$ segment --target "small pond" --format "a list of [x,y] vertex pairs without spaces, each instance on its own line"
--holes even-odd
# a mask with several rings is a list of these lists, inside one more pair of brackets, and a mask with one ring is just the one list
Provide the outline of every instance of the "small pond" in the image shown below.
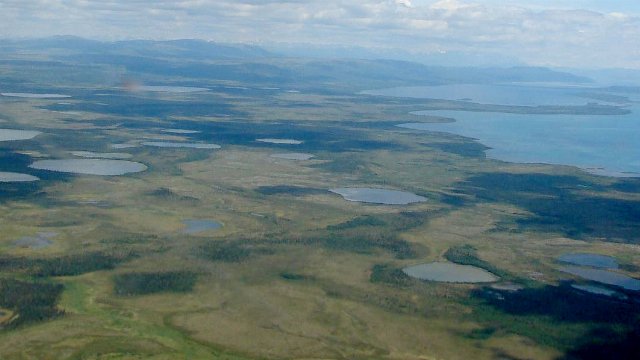
[[216,230],[222,227],[222,224],[213,220],[203,219],[189,219],[181,221],[185,226],[184,233],[189,234],[196,234],[207,231]]

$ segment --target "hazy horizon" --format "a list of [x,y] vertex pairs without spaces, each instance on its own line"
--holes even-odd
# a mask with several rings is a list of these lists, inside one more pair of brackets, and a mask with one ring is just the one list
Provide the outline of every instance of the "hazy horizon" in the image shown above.
[[74,0],[45,1],[41,0],[26,2],[10,0],[0,2],[0,38],[39,38],[60,35],[69,35],[104,41],[143,39],[155,40],[198,39],[223,43],[241,43],[261,46],[269,49],[308,48],[316,53],[330,53],[343,48],[353,50],[357,54],[381,54],[385,57],[418,60],[423,59],[454,63],[467,60],[473,65],[522,65],[579,68],[617,68],[640,69],[640,3],[625,0],[612,3],[589,1],[513,1],[506,5],[498,1],[418,0],[369,0],[356,3],[341,0],[319,1],[198,1],[125,1],[93,2]]

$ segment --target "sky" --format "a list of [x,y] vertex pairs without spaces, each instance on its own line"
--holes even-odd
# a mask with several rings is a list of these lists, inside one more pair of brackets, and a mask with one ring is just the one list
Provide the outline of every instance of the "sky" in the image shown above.
[[0,38],[29,38],[56,35],[73,35],[102,40],[149,39],[175,39],[194,38],[229,43],[248,43],[267,46],[274,44],[307,44],[311,46],[326,46],[359,47],[388,53],[395,51],[417,55],[458,54],[498,59],[511,58],[529,65],[588,68],[627,68],[640,69],[640,0],[359,0],[253,0],[245,1],[223,0],[0,0]]

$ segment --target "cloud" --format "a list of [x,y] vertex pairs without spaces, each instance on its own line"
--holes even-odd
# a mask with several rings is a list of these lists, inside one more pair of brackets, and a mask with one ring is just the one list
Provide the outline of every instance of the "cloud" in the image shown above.
[[403,6],[409,8],[413,8],[413,6],[410,0],[394,0],[395,4]]
[[431,5],[431,8],[434,9],[440,10],[455,11],[466,8],[473,7],[473,5],[462,3],[456,0],[441,0]]
[[639,52],[640,20],[636,14],[613,6],[611,11],[596,11],[592,8],[584,9],[568,6],[579,1],[565,0],[562,8],[550,6],[548,1],[446,0],[248,0],[107,0],[99,1],[77,0],[0,0],[0,37],[39,37],[60,34],[68,34],[110,40],[140,38],[158,39],[197,38],[224,42],[329,44],[364,47],[394,49],[416,52],[435,53],[443,51],[516,57],[533,64],[544,65],[601,67],[619,66],[640,68]]

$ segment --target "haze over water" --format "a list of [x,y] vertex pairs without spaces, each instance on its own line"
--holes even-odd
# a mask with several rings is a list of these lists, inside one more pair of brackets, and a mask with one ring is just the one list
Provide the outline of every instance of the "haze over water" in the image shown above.
[[[428,115],[451,118],[457,121],[449,123],[406,123],[397,126],[410,129],[429,131],[448,132],[476,139],[492,148],[486,152],[492,158],[511,162],[528,163],[544,163],[577,166],[597,174],[623,177],[640,176],[640,147],[637,139],[640,139],[640,105],[634,104],[627,108],[632,112],[626,115],[555,115],[521,114],[463,111],[417,111],[412,113],[419,115]],[[527,96],[527,87],[520,87],[520,96]],[[494,103],[498,104],[503,90],[500,88]],[[532,88],[532,93],[537,94],[540,88]],[[570,104],[574,97],[569,94],[570,99],[566,103]],[[491,94],[484,94],[482,98],[487,98]],[[488,92],[492,87],[484,86]],[[563,93],[554,91],[558,95]]]

